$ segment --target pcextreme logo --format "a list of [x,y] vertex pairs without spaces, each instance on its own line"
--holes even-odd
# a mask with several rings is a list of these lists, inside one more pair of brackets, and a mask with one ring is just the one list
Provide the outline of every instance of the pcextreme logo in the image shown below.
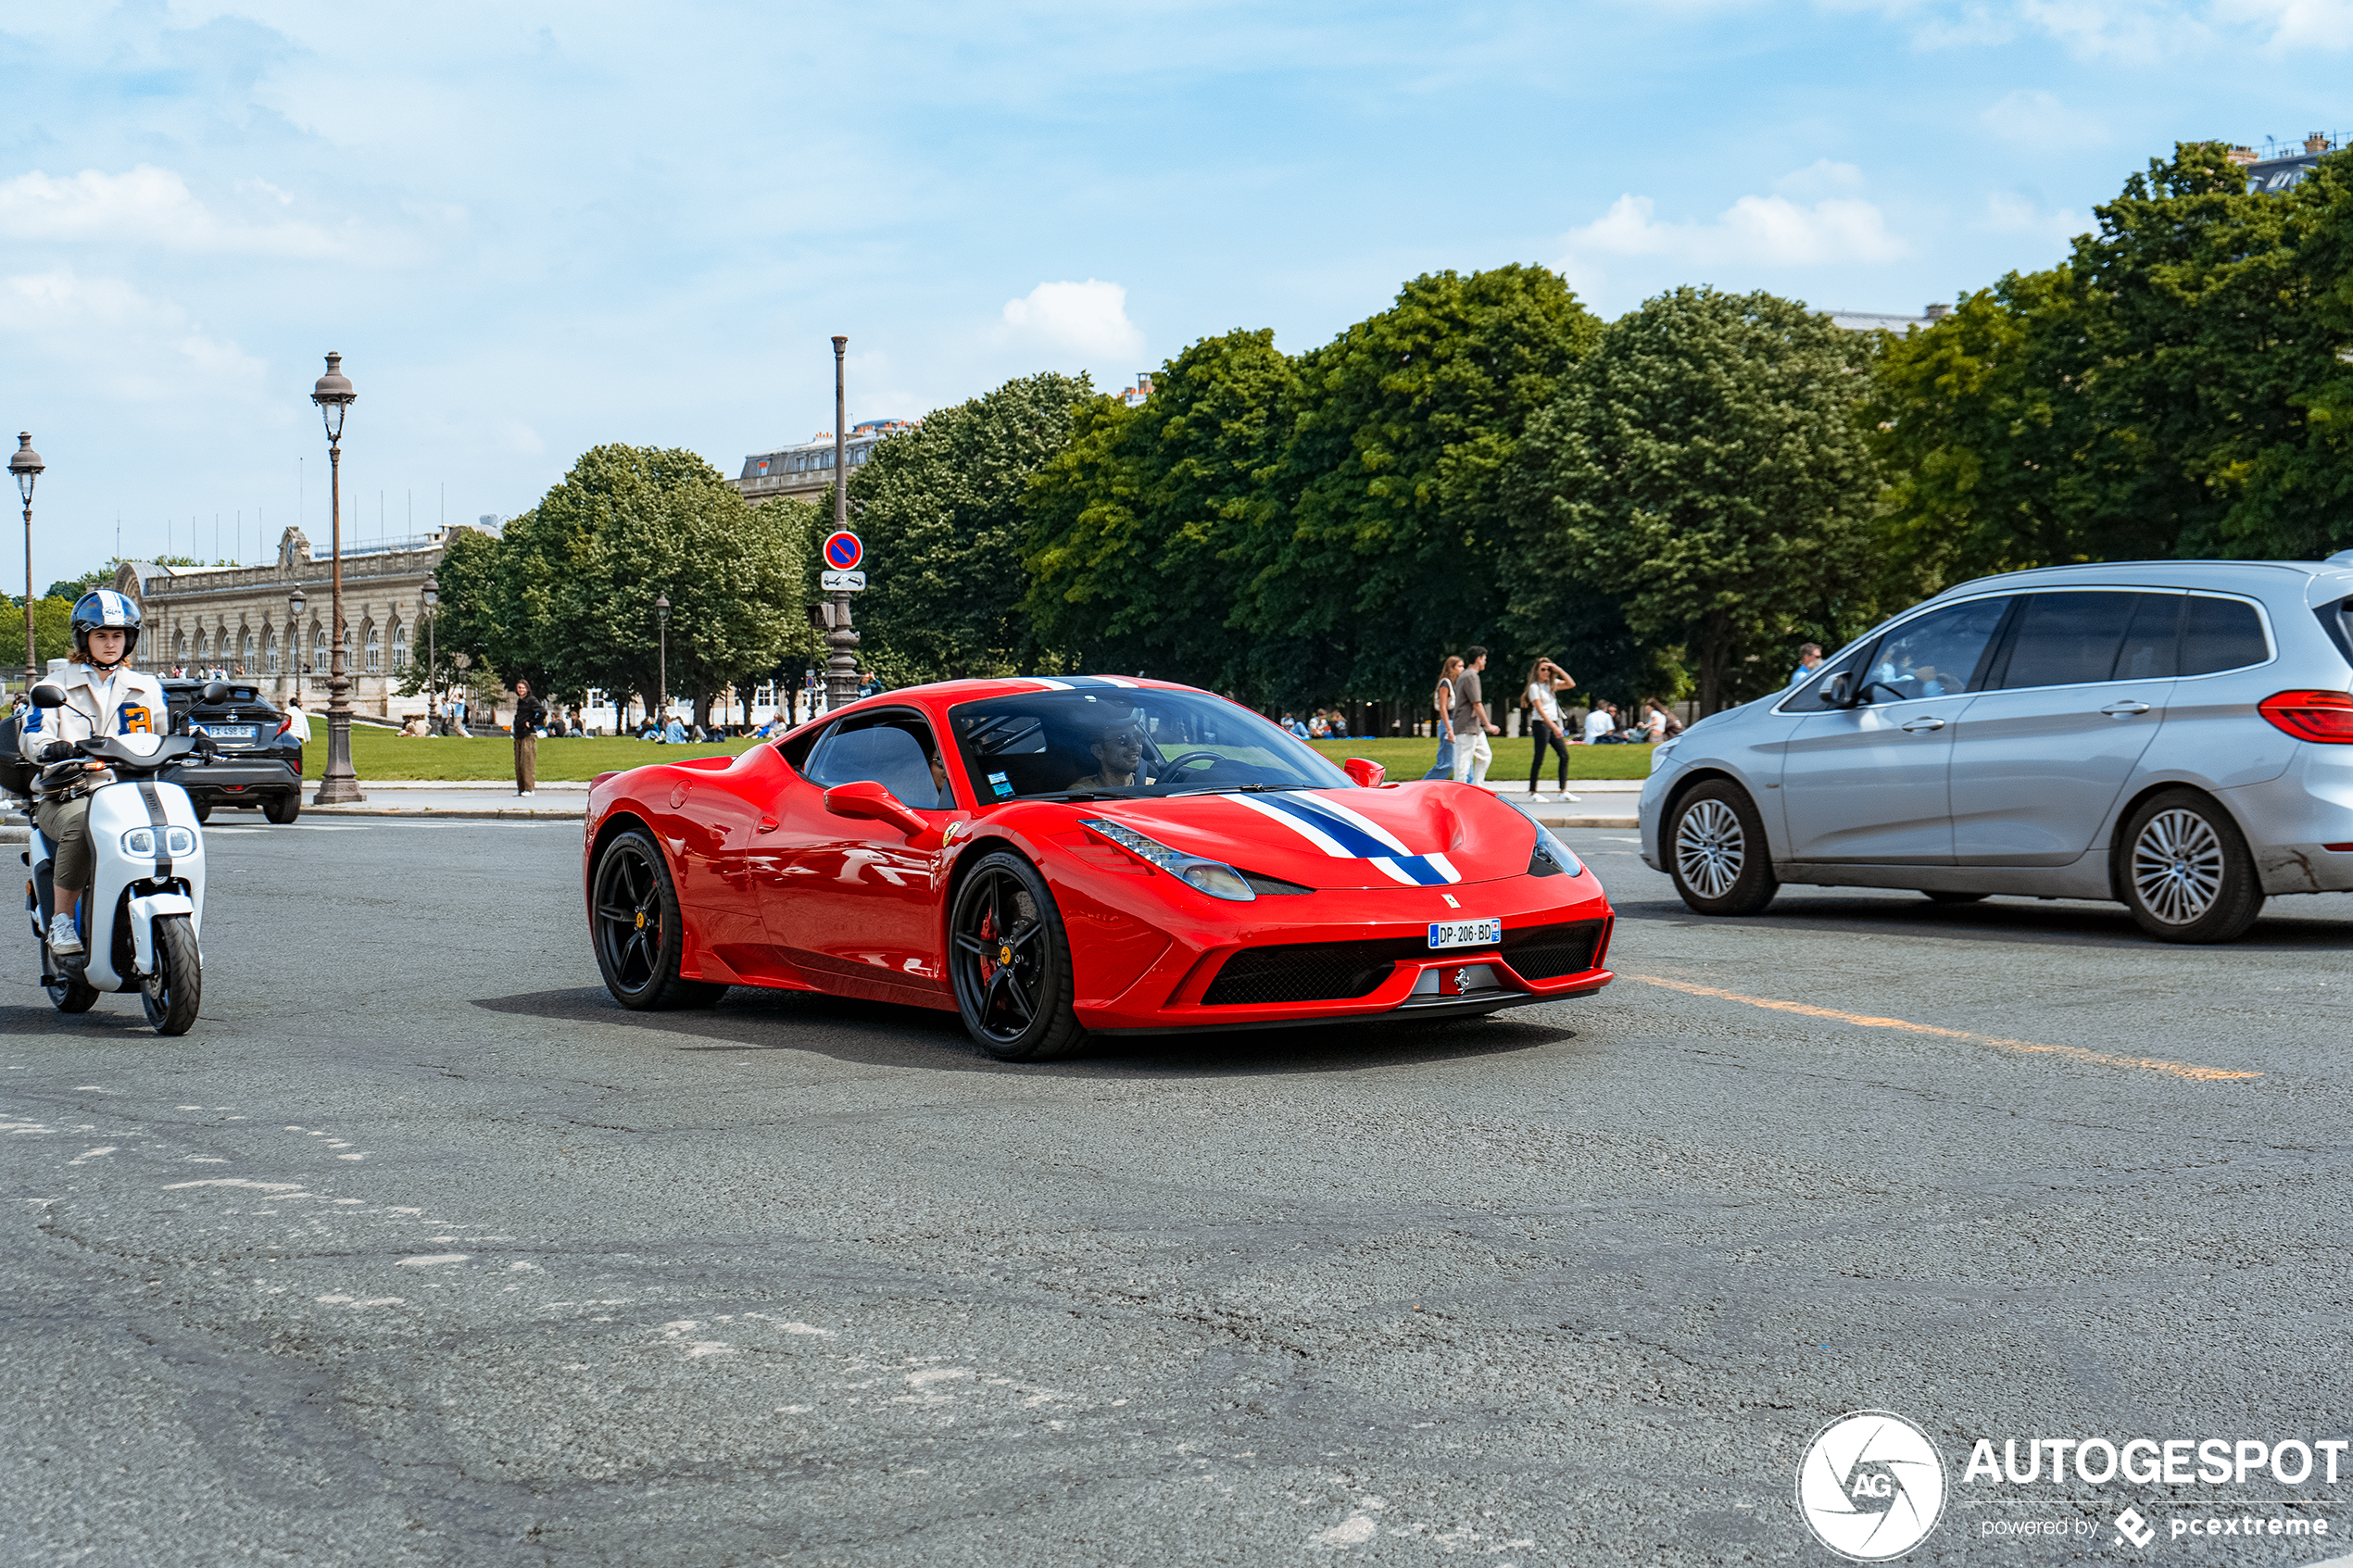
[[1946,1492],[1946,1474],[1941,1454],[1926,1433],[1904,1418],[1886,1411],[1859,1411],[1837,1418],[1815,1436],[1801,1460],[1796,1485],[1797,1508],[1818,1540],[1831,1550],[1853,1561],[1873,1562],[1902,1556],[1931,1533],[1941,1518]]

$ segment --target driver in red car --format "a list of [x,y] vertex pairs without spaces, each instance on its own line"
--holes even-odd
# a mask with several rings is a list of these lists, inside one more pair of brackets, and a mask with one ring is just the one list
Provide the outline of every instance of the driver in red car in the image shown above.
[[1101,730],[1088,748],[1098,764],[1095,773],[1079,777],[1065,787],[1072,791],[1126,789],[1144,782],[1140,771],[1145,741],[1140,725],[1131,718]]

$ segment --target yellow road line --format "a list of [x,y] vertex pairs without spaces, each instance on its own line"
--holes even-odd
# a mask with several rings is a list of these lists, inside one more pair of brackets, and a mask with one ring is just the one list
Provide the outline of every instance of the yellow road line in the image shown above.
[[2076,1047],[2051,1045],[2005,1038],[1887,1017],[1854,1013],[1798,1002],[1754,997],[1715,987],[1657,976],[1626,973],[1624,977],[1668,989],[1860,1026],[1888,1029],[1968,1041],[2016,1053],[2051,1054],[2093,1064],[2151,1071],[2195,1081],[2245,1080],[2264,1076],[2259,1072],[2227,1070],[2158,1059],[2117,1056]]

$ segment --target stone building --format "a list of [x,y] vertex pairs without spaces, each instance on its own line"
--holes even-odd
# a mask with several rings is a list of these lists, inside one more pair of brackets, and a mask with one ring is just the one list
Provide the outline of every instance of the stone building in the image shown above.
[[[728,483],[753,504],[777,498],[816,499],[832,482],[835,455],[833,433],[821,431],[809,442],[747,456],[740,477]],[[921,421],[879,420],[852,426],[846,439],[844,456],[849,468],[861,466],[868,459],[875,445],[890,433],[912,428]]]
[[[315,715],[324,711],[331,664],[328,624],[332,612],[332,559],[316,556],[300,528],[287,528],[274,563],[261,566],[188,568],[127,560],[119,568],[114,586],[141,603],[145,624],[138,663],[151,671],[217,670],[258,684],[280,701],[300,685],[306,707]],[[422,581],[440,565],[448,536],[470,525],[459,524],[430,534],[348,547],[342,554],[346,658],[354,712],[394,719],[425,711],[425,697],[397,692],[412,655],[423,653]],[[290,625],[289,594],[299,584],[306,598],[298,623]],[[496,532],[495,518],[478,525]]]

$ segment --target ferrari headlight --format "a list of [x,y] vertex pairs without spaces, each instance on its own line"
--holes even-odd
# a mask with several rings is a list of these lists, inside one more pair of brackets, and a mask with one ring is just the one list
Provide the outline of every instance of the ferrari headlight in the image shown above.
[[1528,873],[1533,875],[1567,874],[1574,876],[1583,873],[1584,869],[1579,858],[1531,812],[1509,797],[1498,795],[1494,797],[1528,819],[1535,830],[1536,835]]
[[1231,866],[1171,848],[1118,823],[1101,819],[1082,819],[1082,825],[1146,861],[1163,869],[1199,890],[1217,897],[1237,901],[1253,901],[1257,896],[1246,879]]
[[126,855],[150,859],[156,852],[156,834],[152,828],[137,828],[126,832],[122,836],[122,848]]

